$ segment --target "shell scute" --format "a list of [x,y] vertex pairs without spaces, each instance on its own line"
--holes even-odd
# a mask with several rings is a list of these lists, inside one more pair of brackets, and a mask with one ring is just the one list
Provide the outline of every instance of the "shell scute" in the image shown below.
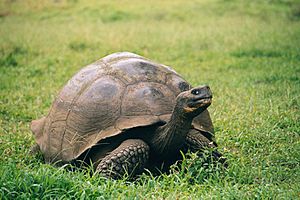
[[79,95],[80,95],[82,89],[91,83],[95,78],[97,73],[98,73],[103,70],[101,66],[102,65],[97,65],[91,64],[93,65],[88,65],[88,66],[82,69],[71,78],[63,88],[59,94],[58,97],[62,100],[66,102],[72,102],[74,98],[75,98]]
[[128,86],[122,101],[122,110],[121,115],[128,116],[151,115],[159,116],[160,115],[172,112],[173,107],[175,99],[176,98],[172,92],[168,87],[164,85],[159,83],[147,82],[141,82],[134,85]]
[[78,130],[79,134],[84,135],[91,130],[101,130],[113,125],[115,121],[120,115],[120,109],[121,99],[124,88],[121,82],[108,76],[103,77],[98,79],[85,90],[80,96],[74,104],[73,108],[69,115],[67,122],[68,126],[74,128],[72,129]]
[[136,82],[144,82],[151,81],[155,80],[155,82],[164,83],[166,78],[166,72],[162,70],[164,68],[160,68],[158,67],[153,63],[151,63],[151,62],[141,58],[127,58],[129,59],[124,59],[114,63],[111,63],[111,67],[115,70],[122,72],[126,79],[130,80],[130,84],[132,84]]

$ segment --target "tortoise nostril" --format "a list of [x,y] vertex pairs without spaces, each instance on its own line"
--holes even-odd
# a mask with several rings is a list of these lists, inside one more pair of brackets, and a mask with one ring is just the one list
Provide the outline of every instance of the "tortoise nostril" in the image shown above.
[[203,85],[202,88],[208,90],[210,90],[210,87],[207,85]]

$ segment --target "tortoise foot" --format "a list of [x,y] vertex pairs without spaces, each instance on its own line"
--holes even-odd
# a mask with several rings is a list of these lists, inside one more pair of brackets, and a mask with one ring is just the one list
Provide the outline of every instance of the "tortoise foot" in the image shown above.
[[144,141],[137,139],[127,139],[118,147],[105,157],[101,161],[97,167],[96,171],[104,176],[116,179],[121,177],[127,174],[127,175],[132,176],[141,172],[144,168],[149,158],[149,147]]
[[216,150],[216,143],[210,140],[203,135],[202,134],[200,131],[193,129],[191,129],[189,133],[187,135],[185,143],[184,148],[187,152],[188,148],[191,152],[198,152],[200,157],[204,149],[208,149],[206,148],[212,149],[211,155],[214,160],[216,160],[221,163],[224,164],[225,167],[227,167],[226,159],[221,153]]

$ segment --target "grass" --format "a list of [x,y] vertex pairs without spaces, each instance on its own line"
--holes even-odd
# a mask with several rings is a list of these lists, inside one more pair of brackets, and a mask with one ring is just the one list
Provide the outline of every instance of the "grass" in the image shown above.
[[[208,199],[300,199],[300,27],[300,2],[296,0],[243,0],[153,1],[149,2],[137,1],[82,1],[78,0],[44,1],[18,1],[2,0],[0,4],[0,181],[0,199],[67,199],[71,198],[80,199]],[[171,66],[195,86],[207,82],[213,90],[214,100],[210,110],[215,127],[219,148],[228,158],[230,164],[226,171],[213,163],[206,163],[192,155],[186,158],[182,164],[173,167],[170,174],[164,174],[155,177],[148,173],[144,174],[135,181],[122,180],[116,181],[88,175],[85,171],[70,172],[63,167],[57,168],[43,163],[39,156],[32,156],[28,154],[30,146],[35,142],[28,126],[30,121],[45,115],[59,90],[75,72],[84,66],[106,55],[118,51],[131,51],[165,64]]]

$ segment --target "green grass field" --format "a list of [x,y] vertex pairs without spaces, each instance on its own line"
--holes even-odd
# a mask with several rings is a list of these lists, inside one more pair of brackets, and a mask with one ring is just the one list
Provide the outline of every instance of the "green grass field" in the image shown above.
[[[268,199],[300,199],[300,24],[300,0],[209,0],[187,1],[179,0],[157,1],[90,1],[72,0],[42,1],[0,0],[0,179],[0,199],[97,199]],[[209,109],[214,123],[219,150],[228,158],[229,166],[226,170],[213,163],[205,164],[192,154],[181,164],[173,167],[170,174],[154,176],[146,172],[135,181],[121,180],[107,180],[98,176],[90,176],[84,171],[70,172],[63,167],[59,168],[44,164],[39,156],[28,155],[30,146],[35,142],[29,127],[30,121],[47,114],[49,108],[57,93],[72,75],[82,67],[108,54],[119,51],[130,51],[167,65],[171,66],[193,85],[208,83],[211,87],[214,94],[214,101]]]

